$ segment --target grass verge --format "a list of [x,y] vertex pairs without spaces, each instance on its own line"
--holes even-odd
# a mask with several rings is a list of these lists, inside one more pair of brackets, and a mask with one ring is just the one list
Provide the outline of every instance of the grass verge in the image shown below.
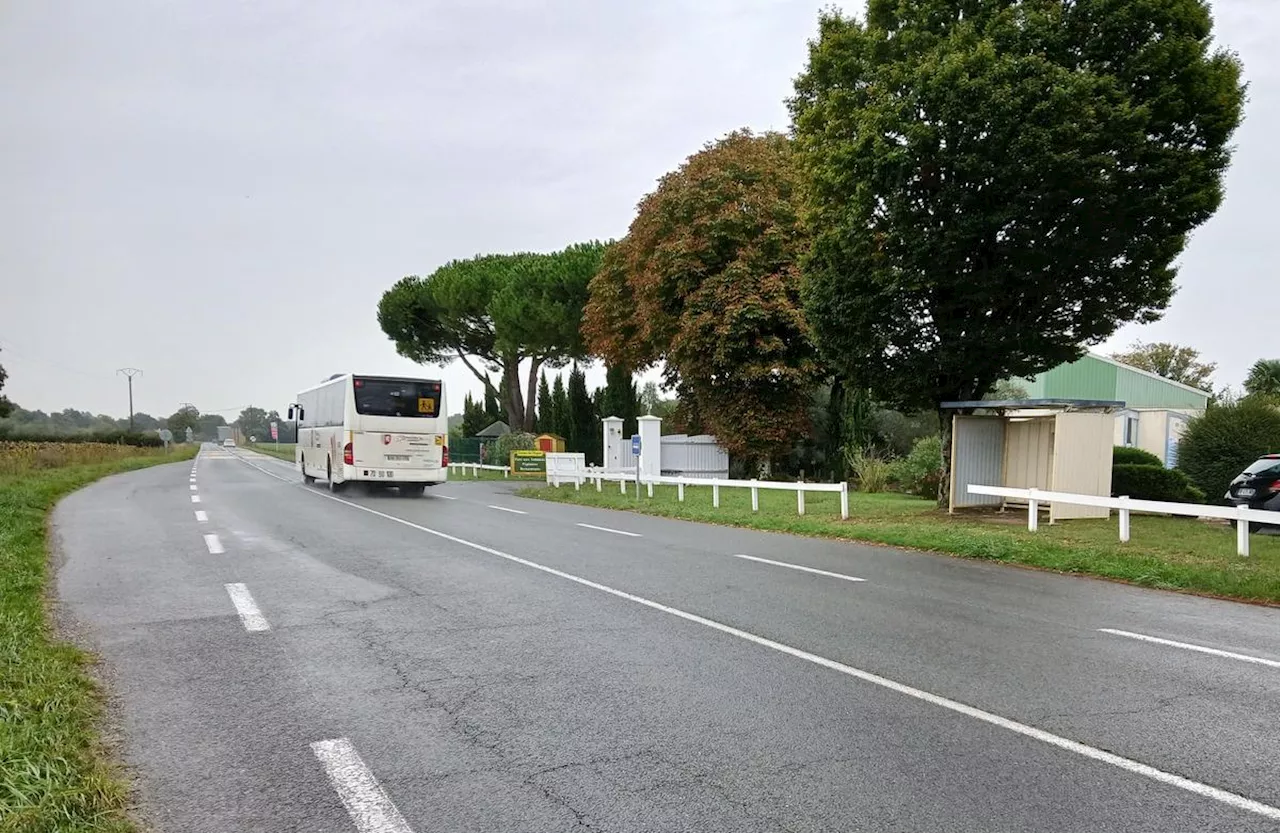
[[256,444],[248,444],[246,447],[254,451],[288,461],[292,463],[296,461],[295,451],[296,445],[292,443],[283,443],[279,444],[271,443],[258,443]]
[[850,520],[840,521],[837,494],[806,494],[806,516],[798,516],[794,492],[760,491],[760,512],[751,512],[749,490],[721,488],[721,507],[713,508],[710,487],[686,488],[686,501],[678,503],[675,486],[656,487],[654,497],[619,494],[617,484],[606,484],[601,493],[591,484],[576,492],[572,487],[537,487],[521,490],[522,496],[691,520],[812,536],[861,541],[1036,567],[1066,573],[1085,574],[1139,585],[1254,602],[1280,604],[1280,537],[1253,535],[1249,559],[1236,556],[1234,528],[1185,518],[1133,516],[1131,542],[1120,544],[1116,520],[1074,520],[1052,525],[1042,522],[1039,533],[1025,530],[1025,512],[948,515],[937,511],[932,502],[897,494],[850,494]]
[[47,515],[60,498],[101,477],[162,463],[191,459],[198,450],[193,446],[166,454],[160,450],[135,449],[127,456],[100,462],[33,469],[0,477],[0,808],[0,831],[7,833],[131,833],[135,828],[127,816],[128,787],[111,765],[96,729],[101,707],[97,690],[86,670],[92,659],[86,652],[54,639],[45,603],[48,568]]

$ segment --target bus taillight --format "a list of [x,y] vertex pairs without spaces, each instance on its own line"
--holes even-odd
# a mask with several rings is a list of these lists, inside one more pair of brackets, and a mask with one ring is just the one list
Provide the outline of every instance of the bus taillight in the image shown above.
[[344,445],[343,452],[343,462],[347,465],[354,465],[353,450],[353,446],[351,442],[349,442]]
[[442,446],[442,461],[441,465],[447,467],[449,464],[449,451],[447,446]]

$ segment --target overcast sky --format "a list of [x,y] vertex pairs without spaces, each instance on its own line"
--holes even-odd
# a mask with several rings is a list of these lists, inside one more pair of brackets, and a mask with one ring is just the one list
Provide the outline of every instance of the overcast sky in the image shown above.
[[[135,408],[164,416],[186,401],[233,418],[246,403],[283,410],[297,390],[342,371],[441,375],[452,388],[450,411],[460,410],[463,388],[480,388],[460,364],[429,371],[398,357],[375,322],[376,301],[397,278],[480,252],[557,249],[571,242],[622,236],[641,195],[703,143],[738,127],[786,129],[785,103],[824,2],[781,0],[553,0],[547,4],[512,0],[258,0],[4,0],[0,16],[0,361],[11,374],[4,392],[24,407],[126,413],[126,388],[115,368],[133,365],[146,371],[135,387]],[[1272,145],[1280,130],[1280,1],[1217,0],[1217,38],[1240,54],[1252,89],[1223,208],[1195,237],[1182,260],[1181,288],[1163,322],[1123,330],[1108,348],[1140,339],[1186,343],[1219,364],[1217,382],[1238,385],[1250,364],[1275,345],[1277,235],[1273,219],[1280,160]]]

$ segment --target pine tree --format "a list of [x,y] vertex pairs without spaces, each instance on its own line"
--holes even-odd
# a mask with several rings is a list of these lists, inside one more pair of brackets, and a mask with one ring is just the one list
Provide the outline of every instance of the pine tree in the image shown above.
[[567,437],[567,450],[589,454],[595,434],[594,428],[598,421],[595,417],[594,409],[587,390],[585,373],[575,363],[570,372],[567,390],[567,403],[569,419],[569,433]]
[[551,400],[551,433],[567,439],[570,432],[569,421],[570,417],[568,399],[562,376],[558,374],[552,387]]
[[540,377],[537,399],[536,413],[537,417],[536,422],[538,433],[548,433],[552,431],[552,397],[545,373],[542,373]]

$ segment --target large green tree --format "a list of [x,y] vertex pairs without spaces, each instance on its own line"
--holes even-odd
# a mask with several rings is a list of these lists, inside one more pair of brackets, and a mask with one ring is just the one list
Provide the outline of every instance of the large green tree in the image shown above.
[[[378,322],[400,354],[420,363],[445,364],[458,359],[492,392],[489,373],[499,374],[502,405],[512,429],[531,431],[535,428],[534,396],[541,366],[558,367],[585,355],[580,329],[588,282],[598,269],[603,243],[576,244],[558,252],[479,256],[448,263],[426,277],[408,276],[384,293],[378,308]],[[527,386],[521,380],[521,365],[528,367]]]
[[1201,362],[1199,352],[1193,348],[1162,342],[1145,344],[1137,341],[1125,352],[1114,353],[1111,357],[1117,361],[1208,392],[1212,391],[1211,377],[1216,368],[1216,363]]
[[1211,18],[1204,0],[869,0],[864,20],[825,11],[791,105],[813,239],[805,261],[805,313],[823,355],[838,371],[868,386],[877,398],[904,409],[934,409],[943,401],[977,401],[1000,379],[1025,378],[1076,358],[1125,322],[1156,320],[1174,293],[1175,264],[1190,232],[1209,218],[1220,204],[1231,136],[1240,119],[1244,93],[1237,58],[1212,46]]
[[189,428],[194,435],[199,429],[199,421],[201,414],[194,405],[185,404],[166,419],[166,426],[173,434],[175,440],[180,441],[185,440],[185,433]]
[[621,365],[606,366],[606,385],[596,391],[597,410],[600,417],[618,417],[622,419],[622,427],[625,437],[638,432],[639,397],[632,373]]
[[562,376],[557,374],[551,390],[550,428],[549,432],[567,440],[570,433],[570,417],[568,396]]
[[254,406],[248,406],[241,411],[235,422],[244,438],[255,437],[260,441],[264,441],[270,437],[269,428],[270,416],[265,410]]
[[540,376],[537,397],[537,414],[536,418],[537,430],[544,433],[552,431],[551,419],[552,407],[551,391],[544,372]]
[[805,242],[797,207],[799,182],[789,138],[740,130],[708,145],[659,182],[657,189],[643,199],[626,237],[606,252],[600,274],[593,280],[584,328],[591,350],[611,364],[641,369],[661,362],[666,386],[677,390],[682,408],[732,452],[764,463],[781,455],[807,426],[810,389],[821,375],[800,307],[798,259]]

